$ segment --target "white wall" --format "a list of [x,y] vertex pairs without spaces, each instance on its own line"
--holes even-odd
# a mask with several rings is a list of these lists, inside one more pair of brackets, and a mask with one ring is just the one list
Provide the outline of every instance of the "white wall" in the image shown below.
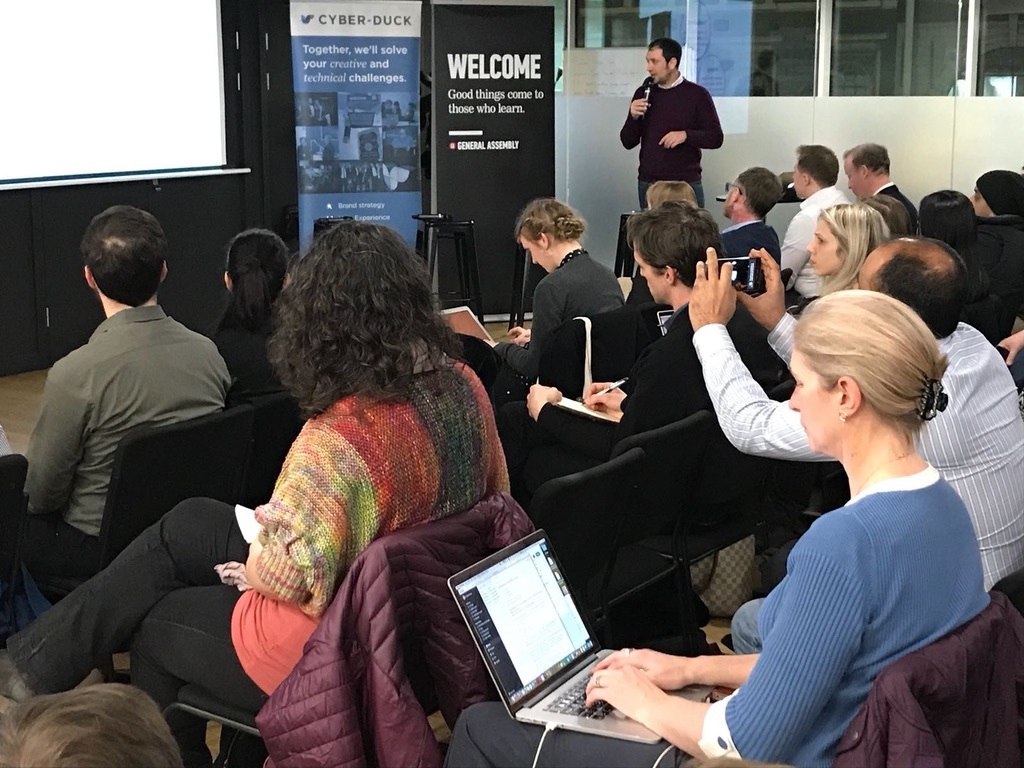
[[[708,208],[724,223],[715,195],[744,168],[759,164],[779,172],[792,169],[797,145],[808,143],[826,144],[839,154],[855,144],[871,140],[887,146],[892,160],[893,179],[914,202],[930,192],[951,187],[970,195],[978,175],[994,168],[1020,169],[1024,159],[1020,142],[1012,139],[1024,122],[1024,98],[882,97],[782,97],[716,99],[727,133],[722,149],[704,152],[703,179]],[[631,92],[628,81],[617,72],[606,78],[578,76],[567,70],[567,93],[561,96],[556,146],[558,193],[580,210],[589,222],[587,245],[593,254],[609,265],[613,262],[619,214],[636,208],[637,150],[625,151],[617,139]],[[797,206],[781,206],[770,214],[767,221],[783,233]],[[600,64],[571,51],[566,57],[567,68]],[[644,76],[642,57],[636,60],[635,88]],[[840,172],[839,188],[846,189],[845,176]]]

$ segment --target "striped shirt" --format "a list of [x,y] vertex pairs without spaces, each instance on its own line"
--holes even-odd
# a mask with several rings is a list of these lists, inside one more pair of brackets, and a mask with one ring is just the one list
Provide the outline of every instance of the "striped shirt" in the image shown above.
[[12,454],[13,451],[1,425],[0,428],[0,456]]
[[[980,548],[986,590],[1004,576],[1024,566],[1024,424],[1017,409],[1016,390],[1006,365],[989,342],[976,329],[961,323],[951,335],[938,340],[938,346],[950,362],[942,381],[950,399],[948,408],[923,427],[917,448],[960,495],[969,511]],[[797,413],[786,404],[770,401],[745,368],[723,325],[708,325],[694,333],[694,344],[702,364],[705,381],[721,426],[731,443],[745,453],[786,460],[805,461],[827,461],[833,458],[812,451]],[[796,320],[787,314],[769,335],[769,342],[782,359],[790,361]]]

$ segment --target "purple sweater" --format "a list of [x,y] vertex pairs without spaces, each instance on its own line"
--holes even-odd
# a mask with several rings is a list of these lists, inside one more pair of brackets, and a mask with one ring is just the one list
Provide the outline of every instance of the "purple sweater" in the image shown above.
[[[638,179],[649,182],[667,180],[698,181],[701,177],[701,148],[714,149],[722,147],[723,133],[712,97],[704,87],[687,80],[672,88],[652,87],[649,98],[649,109],[642,119],[634,119],[628,115],[620,133],[621,143],[627,150],[641,144]],[[678,130],[687,130],[687,140],[673,149],[665,149],[658,143],[666,134]],[[644,87],[640,87],[633,95],[632,100],[642,98]]]

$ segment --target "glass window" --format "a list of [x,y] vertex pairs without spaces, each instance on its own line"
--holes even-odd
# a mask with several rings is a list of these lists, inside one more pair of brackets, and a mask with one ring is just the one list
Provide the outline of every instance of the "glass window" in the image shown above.
[[950,95],[955,93],[957,80],[963,76],[966,34],[966,1],[961,12],[959,0],[834,0],[831,58],[831,96]]
[[576,47],[644,47],[656,37],[672,37],[685,45],[684,59],[695,63],[697,80],[714,95],[725,96],[809,95],[813,94],[817,8],[815,0],[655,0],[577,0],[575,38]]
[[1024,7],[1019,0],[982,0],[979,35],[979,57],[977,94],[984,96],[1024,96]]
[[754,0],[753,7],[749,96],[811,96],[814,92],[817,8],[815,0]]

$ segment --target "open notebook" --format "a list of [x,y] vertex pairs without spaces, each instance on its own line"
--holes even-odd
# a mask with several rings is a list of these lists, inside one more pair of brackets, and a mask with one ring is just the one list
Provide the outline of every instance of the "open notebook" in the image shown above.
[[603,421],[615,424],[618,421],[602,412],[593,410],[578,401],[564,397],[559,401],[553,404],[556,406],[572,413],[599,421]]
[[493,343],[493,339],[477,317],[466,305],[442,310],[445,319],[453,330],[457,333],[472,336]]

